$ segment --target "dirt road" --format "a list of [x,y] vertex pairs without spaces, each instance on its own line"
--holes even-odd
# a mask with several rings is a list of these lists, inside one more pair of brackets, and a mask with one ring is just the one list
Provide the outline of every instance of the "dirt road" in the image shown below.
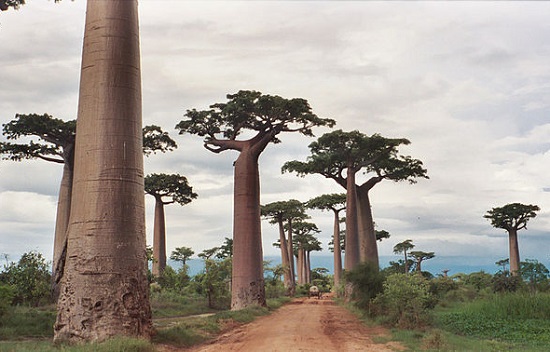
[[270,315],[259,318],[254,322],[229,331],[209,344],[203,345],[187,350],[191,352],[223,352],[228,351],[263,352],[313,351],[318,352],[339,351],[343,352],[356,351],[375,351],[379,352],[404,350],[398,343],[376,344],[372,341],[372,337],[386,334],[383,328],[370,328],[363,325],[352,314],[329,299],[300,298],[282,307]]

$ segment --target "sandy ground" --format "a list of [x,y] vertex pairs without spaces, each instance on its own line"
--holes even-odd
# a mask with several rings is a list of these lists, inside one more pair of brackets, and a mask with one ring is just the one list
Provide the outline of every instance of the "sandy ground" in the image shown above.
[[316,298],[300,298],[282,307],[270,315],[259,318],[252,323],[240,326],[225,333],[215,340],[205,344],[183,351],[196,352],[205,352],[214,351],[218,352],[233,351],[281,352],[298,351],[339,351],[343,352],[356,351],[375,351],[380,352],[405,350],[399,344],[392,342],[385,344],[376,344],[372,341],[372,337],[383,335],[387,333],[382,327],[367,327],[360,323],[358,319],[345,309],[335,304],[331,299],[325,298],[320,300]]

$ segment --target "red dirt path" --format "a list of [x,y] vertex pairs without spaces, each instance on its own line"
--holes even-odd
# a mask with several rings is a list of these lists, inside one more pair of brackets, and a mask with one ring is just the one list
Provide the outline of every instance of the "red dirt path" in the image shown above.
[[[402,346],[394,342],[383,344],[377,344],[373,342],[372,337],[384,335],[388,332],[380,327],[366,327],[352,314],[344,308],[336,305],[331,299],[301,298],[293,301],[267,316],[261,317],[249,324],[240,326],[229,331],[209,343],[179,351],[198,352],[224,352],[228,351],[259,352],[320,351],[326,352],[331,351],[348,352],[353,351],[368,351],[384,352],[405,350]],[[167,351],[176,351],[176,349],[167,349]]]

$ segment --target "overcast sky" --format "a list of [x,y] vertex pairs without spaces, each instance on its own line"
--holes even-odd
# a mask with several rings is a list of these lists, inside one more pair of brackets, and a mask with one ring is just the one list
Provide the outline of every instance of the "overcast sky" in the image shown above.
[[[400,152],[423,161],[430,177],[414,185],[384,181],[371,191],[373,213],[378,229],[388,230],[392,237],[380,244],[380,255],[391,255],[394,244],[412,238],[417,250],[434,251],[437,256],[479,256],[508,257],[507,236],[503,230],[494,229],[483,216],[490,208],[514,202],[540,205],[540,213],[520,235],[520,256],[550,263],[550,2],[293,2],[213,2],[141,0],[140,17],[144,125],[157,124],[173,134],[180,147],[170,154],[149,156],[145,161],[145,173],[179,173],[186,176],[200,197],[187,206],[171,205],[166,210],[168,255],[175,247],[188,246],[198,252],[221,244],[232,232],[232,163],[238,155],[230,150],[218,155],[203,149],[201,137],[177,135],[174,128],[188,108],[206,109],[210,104],[226,101],[225,95],[245,88],[288,98],[306,98],[317,116],[336,119],[338,129],[409,139],[412,143]],[[47,113],[65,120],[76,118],[79,76],[86,2],[33,0],[18,11],[0,12],[0,123],[7,123],[18,113]],[[38,250],[51,260],[57,195],[62,166],[37,160],[18,162],[0,161],[0,251],[16,261],[23,252]],[[281,135],[282,144],[268,146],[260,159],[262,204],[294,198],[305,202],[318,194],[344,192],[335,182],[316,175],[303,178],[279,172],[285,160],[306,160],[312,138],[291,134]],[[332,214],[312,211],[312,219],[322,231],[319,235],[328,256],[327,246],[332,230]],[[263,221],[264,254],[273,255],[279,252],[271,245],[278,237],[276,228]],[[147,196],[147,243],[152,244],[153,198]],[[317,137],[331,130],[322,128],[315,130]]]

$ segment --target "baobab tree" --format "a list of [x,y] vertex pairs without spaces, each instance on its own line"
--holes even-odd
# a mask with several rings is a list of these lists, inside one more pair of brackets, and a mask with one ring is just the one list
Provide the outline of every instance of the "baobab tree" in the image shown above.
[[408,251],[414,248],[415,246],[410,239],[408,239],[404,241],[396,244],[393,248],[393,252],[396,254],[403,253],[404,257],[404,267],[405,273],[409,273],[408,260],[407,251]]
[[57,318],[54,328],[56,341],[101,341],[116,335],[149,337],[152,331],[146,256],[143,166],[143,143],[141,109],[141,83],[137,0],[112,0],[108,1],[88,1],[84,35],[76,139],[75,144],[73,184],[70,218],[67,234],[67,254],[58,303]]
[[182,206],[191,202],[192,200],[197,198],[197,195],[189,184],[186,177],[178,174],[152,174],[145,177],[144,181],[146,193],[154,197],[155,201],[155,205],[153,237],[153,260],[152,274],[157,277],[161,276],[166,266],[166,231],[164,206],[171,204],[176,203]]
[[536,212],[541,209],[536,205],[527,205],[519,203],[512,203],[501,207],[495,207],[488,211],[484,216],[484,218],[488,219],[493,227],[503,229],[507,231],[509,238],[509,249],[510,273],[515,276],[519,275],[520,264],[520,260],[517,231],[526,228],[529,220],[536,217]]
[[[303,99],[286,99],[279,96],[265,95],[256,91],[239,91],[239,93],[227,95],[228,102],[211,105],[209,110],[187,110],[185,117],[176,127],[181,134],[186,133],[194,134],[204,137],[204,148],[217,154],[227,150],[234,150],[240,153],[234,164],[234,210],[233,233],[234,247],[232,281],[232,298],[231,309],[238,310],[253,305],[265,305],[265,293],[262,263],[263,256],[261,242],[260,197],[260,186],[258,160],[260,155],[270,142],[276,143],[280,142],[277,136],[282,132],[297,132],[307,136],[313,136],[312,128],[316,126],[333,126],[335,122],[331,119],[321,118],[313,114],[307,101]],[[245,132],[252,133],[252,138],[239,139]]]
[[177,247],[171,252],[170,259],[179,262],[181,262],[183,267],[185,267],[186,263],[194,253],[194,252],[190,247],[186,247],[184,246],[182,247]]
[[[296,286],[294,265],[293,248],[293,222],[307,219],[309,217],[305,212],[305,208],[303,203],[294,199],[286,201],[280,201],[274,202],[261,206],[261,215],[268,219],[271,224],[277,224],[279,231],[279,247],[281,251],[281,261],[283,269],[283,282],[287,295],[294,296]],[[285,236],[285,227],[289,236]]]
[[[398,155],[398,147],[402,144],[406,145],[410,143],[407,139],[389,139],[376,134],[368,136],[358,131],[346,132],[338,130],[324,135],[310,145],[311,154],[305,162],[295,161],[286,162],[282,169],[283,172],[295,172],[300,176],[316,173],[334,180],[341,186],[345,188],[347,196],[346,207],[346,246],[345,269],[352,270],[359,262],[368,261],[378,266],[379,262],[376,236],[368,191],[384,179],[389,179],[397,182],[404,180],[414,183],[416,177],[427,177],[421,161],[407,156]],[[361,185],[355,185],[355,175],[361,170],[374,175]]]
[[297,260],[296,261],[298,284],[304,284],[309,282],[310,272],[310,264],[309,255],[311,251],[319,251],[322,249],[318,240],[314,235],[320,232],[317,226],[313,223],[302,221],[298,221],[293,224],[295,237],[293,253]]
[[62,276],[66,247],[66,233],[70,214],[73,177],[74,151],[76,124],[76,120],[64,121],[47,114],[16,114],[15,119],[3,125],[2,133],[8,140],[31,139],[26,143],[0,142],[0,152],[4,159],[19,161],[26,159],[38,159],[63,165],[63,170],[58,199],[54,237],[54,247],[52,271],[52,290],[57,297],[57,284]]
[[435,257],[435,253],[433,252],[413,251],[411,251],[410,254],[414,259],[415,257],[415,269],[417,273],[421,273],[422,272],[421,267],[421,263],[425,260],[431,259]]
[[[56,298],[58,294],[58,284],[63,274],[66,250],[66,233],[69,221],[73,180],[74,158],[74,148],[76,132],[76,120],[65,121],[46,114],[16,114],[14,119],[3,125],[2,132],[8,141],[0,143],[0,153],[5,160],[19,161],[31,159],[37,159],[64,165],[58,198],[54,238],[54,246],[52,270],[52,290]],[[152,125],[143,127],[143,153],[147,156],[153,153],[170,151],[177,148],[177,144],[159,126]]]
[[[308,208],[332,211],[334,216],[333,235],[333,243],[339,243],[340,229],[340,214],[346,207],[346,194],[342,193],[338,194],[325,194],[311,199],[305,204]],[[334,270],[334,289],[339,286],[342,275],[342,262],[340,246],[334,246],[333,250]]]

